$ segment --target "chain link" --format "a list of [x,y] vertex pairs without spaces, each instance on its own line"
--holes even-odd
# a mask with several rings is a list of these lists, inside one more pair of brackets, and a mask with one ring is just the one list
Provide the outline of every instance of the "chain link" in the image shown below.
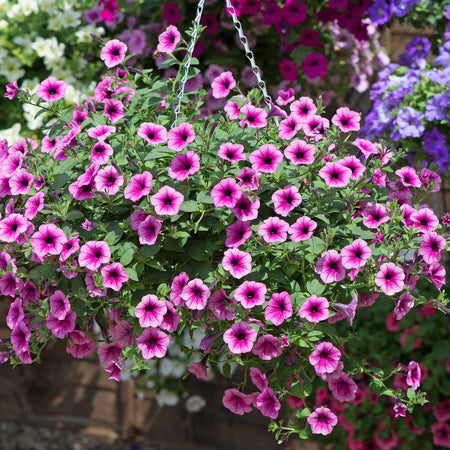
[[182,99],[184,95],[185,86],[187,79],[190,66],[195,45],[197,40],[197,36],[201,18],[203,11],[205,0],[199,0],[197,8],[196,16],[194,20],[193,29],[190,41],[188,46],[186,58],[183,69],[184,69],[184,73],[179,82],[179,89],[176,100],[176,104],[174,110],[174,120],[171,126],[172,129],[177,124],[178,116],[180,112]]
[[263,95],[264,100],[269,109],[269,113],[271,111],[273,104],[272,98],[270,96],[267,91],[265,82],[261,79],[261,72],[260,68],[256,64],[253,52],[250,50],[247,37],[244,35],[242,26],[240,22],[237,17],[235,10],[231,3],[231,0],[225,0],[227,10],[231,16],[234,26],[238,33],[240,41],[244,48],[245,54],[251,65],[252,72],[253,72],[257,80],[258,84],[257,84]]

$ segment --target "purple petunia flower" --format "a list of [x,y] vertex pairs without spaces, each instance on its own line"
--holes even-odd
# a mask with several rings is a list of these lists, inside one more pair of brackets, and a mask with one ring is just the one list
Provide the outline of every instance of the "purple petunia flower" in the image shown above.
[[424,115],[418,111],[414,110],[413,108],[408,106],[400,111],[395,122],[398,127],[398,132],[401,138],[414,137],[420,137],[424,132],[425,126],[419,121],[424,118]]

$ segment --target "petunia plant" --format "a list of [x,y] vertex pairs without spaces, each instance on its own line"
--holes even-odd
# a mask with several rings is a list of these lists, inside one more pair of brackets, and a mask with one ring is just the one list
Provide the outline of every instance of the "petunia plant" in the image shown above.
[[[367,349],[371,338],[361,341],[365,327],[359,307],[383,318],[393,309],[399,322],[425,304],[440,314],[447,311],[445,294],[441,292],[446,272],[440,261],[447,244],[448,215],[440,220],[422,200],[427,193],[439,189],[440,175],[425,167],[419,173],[412,167],[396,168],[395,162],[404,155],[391,149],[388,143],[353,138],[351,133],[359,130],[360,114],[342,106],[327,120],[321,102],[305,97],[287,99],[283,109],[272,104],[270,111],[263,108],[257,89],[244,96],[232,74],[224,72],[211,82],[214,95],[227,100],[223,111],[206,119],[199,116],[206,92],[188,90],[181,97],[181,115],[174,114],[179,86],[174,79],[160,80],[147,70],[129,67],[120,40],[103,43],[101,57],[110,72],[97,85],[94,96],[72,111],[61,106],[65,80],[44,79],[35,95],[18,88],[12,95],[54,114],[55,120],[40,143],[26,138],[14,143],[2,142],[0,176],[2,215],[0,222],[0,292],[12,302],[6,319],[12,336],[2,342],[1,358],[14,364],[37,362],[46,343],[63,338],[70,354],[79,359],[96,351],[111,379],[120,380],[123,366],[131,361],[134,371],[145,371],[152,361],[165,359],[177,337],[200,329],[204,337],[196,348],[181,347],[197,357],[188,372],[205,379],[212,366],[221,365],[228,376],[233,365],[241,365],[246,378],[224,392],[223,405],[237,415],[257,410],[270,419],[277,439],[330,434],[337,425],[340,407],[355,400],[359,390],[356,381],[366,380],[378,395],[393,398],[396,415],[404,416],[430,401],[421,387],[421,362],[395,353],[381,361]],[[170,27],[159,38],[160,51],[171,51],[167,65],[186,69],[187,59],[176,58],[187,46]],[[419,278],[433,293],[431,301],[415,288]],[[318,399],[317,392],[326,386],[334,400]],[[398,389],[391,383],[399,376],[409,389]],[[390,366],[386,376],[380,372],[379,365]],[[198,69],[190,68],[189,77],[196,76]]]

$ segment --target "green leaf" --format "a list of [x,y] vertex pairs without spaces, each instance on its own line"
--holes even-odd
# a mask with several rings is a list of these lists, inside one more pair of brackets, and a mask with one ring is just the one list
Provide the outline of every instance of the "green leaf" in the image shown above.
[[411,387],[409,387],[407,391],[407,396],[410,401],[415,401],[416,399],[416,394],[413,388]]
[[139,279],[136,270],[132,268],[128,267],[124,269],[126,270],[125,271],[128,275],[131,280],[135,281],[139,281]]
[[323,293],[326,287],[316,279],[311,279],[313,280],[309,280],[306,284],[306,287],[308,291],[311,295],[319,295]]
[[208,192],[202,191],[200,191],[197,195],[197,202],[199,203],[212,204],[213,202],[213,200],[211,196]]
[[120,257],[120,262],[123,266],[127,266],[133,259],[135,252],[134,248],[128,247],[123,252]]
[[194,201],[190,200],[183,202],[180,208],[182,211],[187,212],[191,212],[198,211],[199,207],[198,203]]

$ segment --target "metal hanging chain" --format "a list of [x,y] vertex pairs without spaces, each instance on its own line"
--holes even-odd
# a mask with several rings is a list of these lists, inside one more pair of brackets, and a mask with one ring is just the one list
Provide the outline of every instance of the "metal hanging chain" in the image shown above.
[[264,98],[264,100],[270,111],[273,106],[273,102],[270,96],[267,91],[265,82],[261,79],[261,71],[257,65],[255,61],[253,52],[250,50],[247,37],[244,35],[242,26],[240,22],[237,17],[235,10],[231,3],[231,0],[225,0],[227,10],[230,14],[233,21],[235,27],[238,33],[240,41],[243,45],[246,56],[250,63],[252,71],[257,78],[258,86],[262,93]]
[[183,68],[184,72],[182,77],[179,82],[179,91],[177,95],[175,108],[174,109],[174,120],[171,126],[172,129],[176,125],[181,108],[181,102],[184,95],[185,86],[187,79],[190,66],[195,45],[197,40],[197,36],[201,18],[203,11],[205,0],[199,0],[197,8],[196,16],[194,20],[193,29],[190,42],[189,43],[187,51],[186,61]]

